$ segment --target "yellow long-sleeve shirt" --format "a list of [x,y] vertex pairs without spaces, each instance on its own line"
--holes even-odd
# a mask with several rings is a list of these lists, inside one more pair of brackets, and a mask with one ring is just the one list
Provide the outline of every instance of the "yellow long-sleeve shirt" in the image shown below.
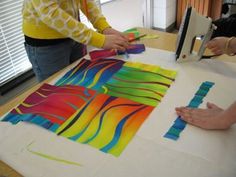
[[96,4],[93,0],[87,0],[87,8],[88,12],[83,4],[83,0],[24,0],[23,9],[23,33],[27,36],[32,38],[41,39],[50,39],[71,38],[76,41],[85,44],[89,44],[96,47],[102,47],[104,43],[105,39],[104,35],[86,27],[87,26],[78,21],[79,15],[79,9],[81,9],[84,14],[88,13],[87,17],[93,25],[98,31],[102,31],[107,28],[110,27],[105,18],[101,13]]

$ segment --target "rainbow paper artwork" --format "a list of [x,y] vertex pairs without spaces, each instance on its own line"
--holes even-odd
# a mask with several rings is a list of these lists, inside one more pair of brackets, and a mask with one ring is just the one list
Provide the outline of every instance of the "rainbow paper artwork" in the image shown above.
[[23,103],[9,113],[2,121],[8,121],[15,124],[21,121],[33,123],[68,139],[95,147],[103,152],[111,154],[115,156],[119,156],[131,140],[147,117],[158,104],[174,80],[177,71],[166,70],[158,66],[149,65],[140,63],[125,62],[114,59],[102,59],[98,61],[90,61],[83,59],[77,66],[73,68],[57,81],[55,86],[47,84],[42,85],[39,89],[26,98]]

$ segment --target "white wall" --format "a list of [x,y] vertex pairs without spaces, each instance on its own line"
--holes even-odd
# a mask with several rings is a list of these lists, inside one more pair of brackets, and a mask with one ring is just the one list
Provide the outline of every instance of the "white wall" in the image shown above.
[[143,1],[145,0],[114,0],[114,1],[102,5],[101,7],[103,15],[105,16],[110,25],[114,28],[118,30],[123,31],[129,28],[136,27],[143,27]]
[[154,9],[153,26],[157,28],[166,29],[168,27],[176,21],[176,0],[154,0]]

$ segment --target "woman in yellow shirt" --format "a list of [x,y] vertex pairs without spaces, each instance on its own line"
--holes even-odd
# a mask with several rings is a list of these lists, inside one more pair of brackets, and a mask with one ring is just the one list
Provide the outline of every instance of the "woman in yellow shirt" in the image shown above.
[[[24,0],[23,9],[23,32],[25,36],[25,45],[26,51],[35,73],[38,80],[41,81],[68,65],[77,59],[80,58],[86,54],[86,49],[83,45],[91,45],[99,48],[125,50],[128,45],[128,40],[123,34],[110,27],[105,18],[101,13],[94,0]],[[86,15],[89,20],[98,31],[98,32],[88,28],[88,27],[79,21],[79,9]]]

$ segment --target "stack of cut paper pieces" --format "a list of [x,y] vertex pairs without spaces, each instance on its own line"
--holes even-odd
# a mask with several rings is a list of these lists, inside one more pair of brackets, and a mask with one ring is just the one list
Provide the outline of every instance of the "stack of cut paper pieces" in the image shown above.
[[[213,82],[205,81],[207,82],[203,82],[193,98],[190,102],[188,106],[188,107],[193,108],[198,108],[201,103],[203,102],[203,98],[206,96],[210,89],[214,84]],[[177,117],[177,118],[174,122],[174,123],[170,128],[166,134],[165,133],[164,137],[174,140],[176,140],[178,139],[180,134],[184,129],[186,126],[186,122],[179,117]]]
[[136,39],[157,39],[159,36],[155,34],[150,34],[140,35],[140,32],[136,29],[138,28],[132,28],[130,29],[129,29],[123,32],[125,33],[125,34],[129,40],[130,41],[134,41]]
[[129,29],[125,31],[124,32],[125,36],[127,37],[129,41],[132,41],[140,36],[140,32],[136,29],[138,28],[133,28]]

